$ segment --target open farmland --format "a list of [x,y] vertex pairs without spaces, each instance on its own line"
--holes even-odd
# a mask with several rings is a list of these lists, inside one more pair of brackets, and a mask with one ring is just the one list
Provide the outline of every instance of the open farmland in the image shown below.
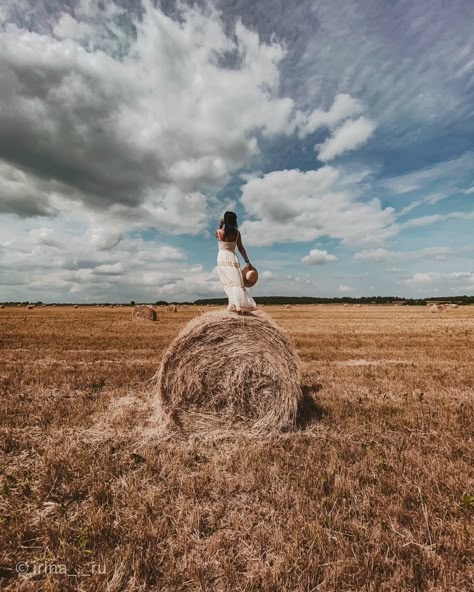
[[[218,591],[425,591],[474,591],[474,307],[467,306],[434,315],[426,307],[313,305],[263,308],[291,336],[302,361],[304,392],[314,400],[310,412],[302,412],[297,431],[266,437],[237,436],[158,439],[155,435],[152,379],[167,346],[187,320],[215,308],[179,307],[177,313],[158,307],[158,322],[132,320],[132,307],[69,307],[5,308],[0,311],[0,353],[1,429],[0,456],[1,590]],[[17,574],[16,563],[25,563],[25,574]]]

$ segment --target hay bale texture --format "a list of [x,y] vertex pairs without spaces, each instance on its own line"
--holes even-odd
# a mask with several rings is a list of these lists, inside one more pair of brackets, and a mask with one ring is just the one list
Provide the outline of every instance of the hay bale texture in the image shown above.
[[142,320],[157,321],[157,315],[156,310],[153,306],[149,305],[135,305],[133,312],[133,317],[132,315],[133,320]]
[[261,311],[240,315],[225,310],[206,313],[191,320],[173,341],[166,352],[156,376],[157,388],[158,413],[164,425],[190,432],[204,430],[238,428],[260,432],[280,431],[294,425],[299,401],[301,396],[299,359],[287,336],[273,321],[271,317]]
[[167,312],[171,312],[175,313],[178,312],[178,309],[176,305],[168,305],[166,309]]

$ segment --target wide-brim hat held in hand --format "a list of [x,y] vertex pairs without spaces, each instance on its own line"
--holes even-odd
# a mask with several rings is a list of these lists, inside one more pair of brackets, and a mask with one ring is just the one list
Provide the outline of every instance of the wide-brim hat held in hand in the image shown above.
[[258,279],[258,272],[254,267],[250,268],[247,264],[242,270],[243,282],[245,287],[247,288],[251,287],[255,285]]

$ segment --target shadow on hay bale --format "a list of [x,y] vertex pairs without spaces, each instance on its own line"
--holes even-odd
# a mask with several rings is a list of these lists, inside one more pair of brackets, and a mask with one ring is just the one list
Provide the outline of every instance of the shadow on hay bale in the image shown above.
[[270,316],[260,310],[241,316],[225,310],[202,314],[188,323],[171,344],[164,355],[161,366],[156,375],[157,385],[157,412],[159,420],[170,430],[177,429],[185,432],[208,431],[216,429],[242,428],[246,430],[260,432],[284,431],[296,427],[299,414],[306,417],[315,410],[302,407],[303,394],[300,385],[300,366],[299,359],[287,336],[273,321]]

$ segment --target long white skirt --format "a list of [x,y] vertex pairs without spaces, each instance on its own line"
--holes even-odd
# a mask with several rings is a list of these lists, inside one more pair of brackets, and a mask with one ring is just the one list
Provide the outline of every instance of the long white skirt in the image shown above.
[[229,250],[222,249],[218,251],[217,264],[218,274],[224,289],[228,297],[228,310],[241,311],[256,310],[256,303],[248,293],[243,284],[243,279],[240,267],[239,259],[235,253]]

